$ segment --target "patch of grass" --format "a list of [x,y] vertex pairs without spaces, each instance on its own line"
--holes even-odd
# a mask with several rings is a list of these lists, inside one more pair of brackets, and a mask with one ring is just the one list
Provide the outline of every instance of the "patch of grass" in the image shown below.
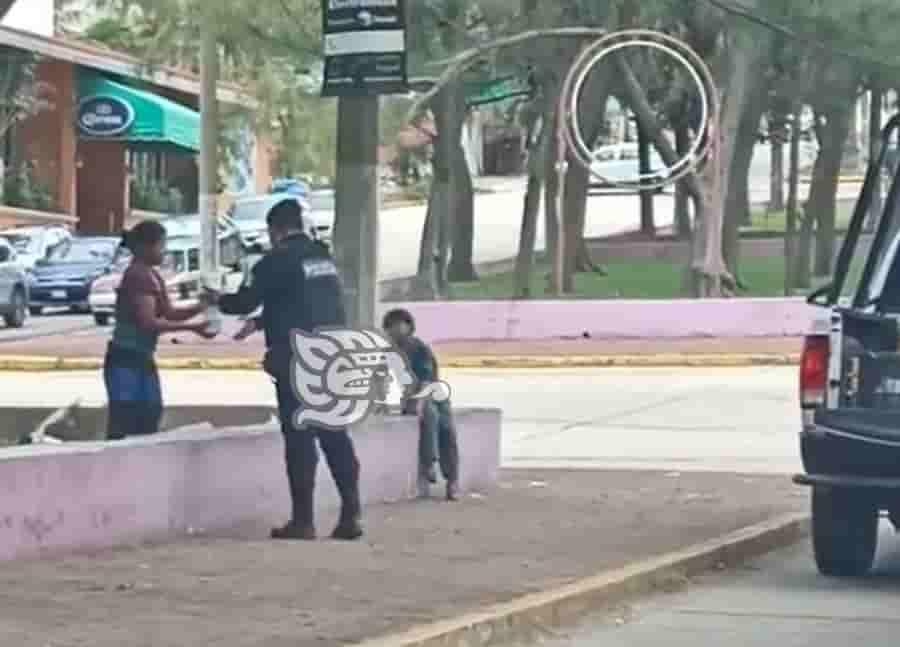
[[[575,293],[568,298],[593,299],[670,299],[683,297],[684,265],[661,260],[617,260],[606,264],[607,276],[594,273],[578,274],[575,278]],[[784,261],[781,257],[766,258],[748,258],[741,262],[741,279],[749,289],[738,296],[753,297],[783,297]],[[499,300],[512,298],[514,284],[514,273],[507,273],[483,276],[479,282],[451,285],[451,298],[455,300]],[[536,266],[531,282],[531,298],[544,298],[546,293],[547,276],[550,270],[549,265],[542,263]]]
[[[786,214],[784,210],[768,212],[764,209],[756,209],[751,214],[751,225],[742,227],[741,231],[749,233],[767,232],[784,233],[786,229]],[[837,205],[836,222],[838,231],[845,231],[849,225],[855,204],[850,201],[839,201]]]

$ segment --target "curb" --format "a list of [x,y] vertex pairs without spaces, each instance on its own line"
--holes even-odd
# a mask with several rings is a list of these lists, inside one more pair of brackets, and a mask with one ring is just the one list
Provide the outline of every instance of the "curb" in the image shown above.
[[542,356],[459,356],[439,357],[442,367],[461,369],[495,368],[499,369],[584,368],[659,368],[682,367],[741,367],[764,366],[789,366],[798,365],[800,361],[800,353],[774,354],[711,354],[652,354],[630,355]]
[[[799,365],[799,353],[783,354],[672,354],[553,356],[438,356],[443,368],[454,369],[562,369],[587,368],[675,368],[783,366]],[[103,359],[94,357],[74,358],[42,356],[0,356],[0,371],[43,372],[100,370],[103,366]],[[255,370],[261,368],[261,363],[258,359],[240,358],[211,358],[188,357],[184,358],[163,358],[156,360],[160,370]]]
[[806,515],[791,515],[752,526],[700,545],[633,564],[617,570],[596,575],[556,589],[527,595],[511,602],[492,606],[483,611],[420,626],[407,631],[357,643],[358,647],[477,647],[507,643],[530,642],[554,633],[552,629],[570,626],[586,616],[632,597],[644,595],[708,571],[748,560],[795,543],[808,535],[809,519]]

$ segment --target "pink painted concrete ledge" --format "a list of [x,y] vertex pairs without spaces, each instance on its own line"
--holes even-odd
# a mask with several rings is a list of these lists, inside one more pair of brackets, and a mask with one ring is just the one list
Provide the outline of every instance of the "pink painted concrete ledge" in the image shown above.
[[597,339],[663,339],[751,337],[793,337],[806,335],[811,328],[816,308],[807,304],[804,299],[774,299],[679,300],[593,300],[438,302],[383,303],[382,312],[394,307],[405,307],[414,314],[422,337],[430,342],[478,340],[540,340],[590,337]]
[[[280,431],[271,426],[236,430],[171,432],[152,439],[136,439],[114,444],[92,443],[7,448],[0,450],[0,561],[44,556],[144,542],[176,539],[195,532],[225,531],[247,523],[277,524],[288,518],[289,500],[283,464],[283,444]],[[414,417],[373,417],[353,432],[362,466],[361,487],[364,504],[406,500],[416,496],[418,424]],[[499,409],[461,409],[456,412],[461,455],[461,490],[487,490],[496,484],[499,472],[501,417]],[[323,460],[319,469],[318,499],[326,508],[337,506],[338,497]]]

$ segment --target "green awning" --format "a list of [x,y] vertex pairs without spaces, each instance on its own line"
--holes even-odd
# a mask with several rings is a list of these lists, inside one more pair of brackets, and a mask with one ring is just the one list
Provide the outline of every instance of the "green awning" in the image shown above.
[[77,116],[79,129],[83,137],[94,139],[112,139],[143,144],[166,144],[197,152],[200,148],[201,121],[199,113],[175,102],[147,91],[137,89],[97,75],[82,75],[79,86],[80,101]]

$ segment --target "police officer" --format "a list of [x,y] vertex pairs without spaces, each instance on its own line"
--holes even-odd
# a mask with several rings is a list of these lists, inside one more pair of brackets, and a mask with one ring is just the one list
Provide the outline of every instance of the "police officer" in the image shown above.
[[[267,349],[263,366],[275,383],[282,431],[284,436],[288,479],[292,501],[292,517],[288,525],[272,530],[272,538],[310,540],[316,537],[314,521],[314,489],[318,456],[316,439],[322,448],[342,501],[340,520],[332,535],[333,539],[356,540],[362,536],[359,488],[359,465],[348,430],[335,431],[309,426],[297,430],[292,423],[302,404],[292,386],[291,377],[292,354],[291,331],[297,329],[309,332],[324,326],[339,327],[347,324],[342,290],[334,260],[325,246],[317,241],[300,204],[294,199],[287,199],[273,206],[266,219],[273,249],[254,266],[250,280],[235,294],[218,296],[218,304],[224,314],[247,315],[263,305],[263,314],[248,325],[264,328]],[[235,339],[245,338],[252,330],[244,329]]]

